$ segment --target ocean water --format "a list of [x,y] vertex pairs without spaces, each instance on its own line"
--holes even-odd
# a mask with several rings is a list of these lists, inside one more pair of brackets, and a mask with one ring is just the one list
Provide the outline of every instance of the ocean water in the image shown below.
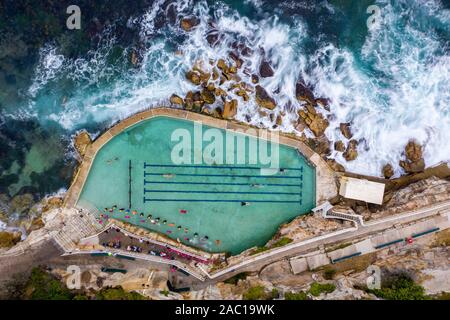
[[[388,162],[393,165],[397,176],[402,173],[398,163],[403,149],[409,139],[414,138],[424,145],[424,156],[427,167],[450,159],[450,5],[449,1],[428,0],[370,1],[366,0],[278,1],[255,0],[233,1],[151,0],[123,1],[80,1],[82,28],[76,31],[65,29],[66,8],[70,3],[62,1],[50,6],[50,1],[32,5],[27,1],[6,1],[1,4],[0,37],[0,192],[11,195],[28,192],[42,196],[68,187],[75,161],[71,138],[79,129],[86,129],[95,136],[114,122],[166,99],[173,93],[182,96],[194,88],[185,78],[185,73],[195,62],[202,62],[206,68],[210,59],[228,58],[229,52],[244,46],[250,48],[246,56],[241,55],[245,65],[239,73],[242,79],[250,82],[249,74],[257,73],[261,59],[269,60],[275,72],[273,77],[261,79],[261,84],[276,99],[275,117],[261,116],[253,99],[245,103],[240,101],[237,119],[265,128],[272,128],[277,114],[284,113],[283,123],[277,130],[302,134],[294,129],[297,112],[302,107],[295,97],[295,83],[301,79],[312,87],[316,95],[330,100],[330,112],[322,111],[331,121],[325,135],[332,141],[343,138],[339,130],[339,122],[351,122],[354,138],[360,140],[358,159],[348,163],[335,151],[331,155],[349,171],[380,176],[382,166]],[[371,15],[366,9],[374,4],[380,8],[379,25],[369,30],[366,22]],[[182,31],[179,21],[183,17],[193,15],[199,19],[199,25],[190,32]],[[133,66],[129,59],[133,51],[137,53],[139,63]],[[207,34],[218,36],[214,46],[207,42]]]

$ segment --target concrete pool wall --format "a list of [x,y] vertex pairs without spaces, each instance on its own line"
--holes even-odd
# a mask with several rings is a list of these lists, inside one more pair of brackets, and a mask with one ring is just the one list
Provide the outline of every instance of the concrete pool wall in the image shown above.
[[[280,151],[289,150],[288,162],[292,164],[296,163],[304,166],[306,171],[301,170],[300,179],[305,174],[306,190],[300,182],[300,208],[295,204],[299,200],[289,199],[281,199],[276,195],[276,201],[269,199],[244,200],[257,202],[252,205],[244,210],[224,204],[196,206],[196,201],[217,202],[237,202],[237,200],[230,200],[220,197],[213,200],[198,200],[194,197],[193,202],[179,199],[149,207],[133,207],[139,211],[163,214],[163,219],[174,220],[169,225],[180,224],[180,220],[172,214],[177,211],[178,201],[184,201],[183,208],[190,212],[195,212],[194,216],[188,215],[183,216],[183,228],[185,232],[194,233],[194,228],[208,235],[221,235],[216,241],[209,240],[205,243],[197,244],[199,237],[195,232],[194,239],[188,234],[177,235],[169,230],[165,230],[173,238],[185,240],[192,243],[187,245],[201,245],[203,249],[209,252],[228,252],[236,254],[247,248],[256,245],[263,245],[276,231],[276,227],[301,214],[308,213],[316,205],[335,196],[337,192],[333,173],[324,160],[299,140],[285,135],[279,135],[277,143],[282,147]],[[118,150],[132,159],[135,154],[153,156],[141,150],[137,153],[133,146],[137,144],[134,138],[130,142],[122,141],[132,132],[146,130],[151,120],[154,134],[150,140],[140,146],[152,145],[156,148],[151,150],[160,150],[160,147],[151,143],[161,140],[162,146],[167,138],[157,124],[163,122],[165,128],[170,128],[168,121],[172,121],[177,127],[189,123],[193,125],[199,122],[206,126],[229,132],[243,131],[249,139],[268,140],[268,131],[251,127],[232,121],[217,119],[204,115],[177,109],[160,108],[144,111],[122,121],[108,130],[97,138],[87,149],[83,160],[65,199],[65,206],[83,208],[89,211],[98,212],[103,208],[112,206],[111,201],[124,208],[123,196],[125,191],[113,186],[123,185],[115,178],[119,175],[122,182],[126,178],[120,174],[117,168],[112,172],[109,166],[103,164],[105,155],[111,156],[111,148],[116,148],[115,155],[119,155],[116,147],[118,143],[122,144]],[[133,219],[139,216],[128,216],[122,217],[129,220],[123,222],[128,222],[157,233],[164,233],[163,224],[156,224],[161,227],[147,225],[147,220]],[[261,192],[229,192],[224,190],[212,191],[186,191],[190,194],[195,193],[241,193],[273,195],[275,194],[293,195],[297,193]],[[272,204],[262,204],[258,202],[284,202],[276,206]],[[162,202],[171,200],[158,198],[150,201]],[[296,170],[297,165],[292,166],[281,167]],[[177,176],[190,176],[191,174],[176,173]],[[159,191],[153,188],[151,192],[164,192],[166,196],[168,191]],[[258,228],[248,227],[258,221]],[[147,192],[144,183],[144,206],[146,201],[145,192]],[[306,198],[302,202],[302,187]],[[298,153],[299,164],[295,157],[296,149]],[[282,179],[291,178],[297,178],[297,176],[288,176]],[[130,185],[130,203],[131,207],[131,183]],[[160,159],[165,164],[168,159]],[[113,213],[112,218],[120,218]],[[156,176],[161,173],[149,173]],[[144,171],[147,166],[144,161]],[[137,202],[133,196],[133,203]],[[244,174],[240,177],[249,177]],[[175,192],[181,192],[176,190],[169,190]],[[159,156],[161,151],[156,151]],[[211,184],[204,181],[202,183]]]
[[[88,147],[81,163],[77,170],[72,183],[66,195],[64,202],[65,207],[71,208],[75,207],[83,188],[89,174],[90,169],[97,153],[100,149],[114,137],[137,123],[159,116],[163,116],[194,121],[200,121],[205,125],[222,129],[237,130],[246,130],[250,126],[231,120],[218,119],[209,116],[179,109],[162,107],[160,108],[154,108],[140,112],[125,119],[113,126],[100,136]],[[279,143],[291,147],[296,148],[307,161],[315,167],[315,180],[316,184],[315,189],[316,197],[315,195],[316,206],[327,200],[337,196],[337,188],[334,172],[323,159],[303,142],[291,136],[279,134]],[[267,130],[258,128],[255,128],[259,138],[264,139],[267,135]]]

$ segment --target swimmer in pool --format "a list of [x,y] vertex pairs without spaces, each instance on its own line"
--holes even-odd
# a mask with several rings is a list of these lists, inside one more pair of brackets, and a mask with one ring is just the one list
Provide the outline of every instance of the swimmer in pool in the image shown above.
[[247,206],[251,204],[248,202],[241,202],[241,206]]
[[168,179],[176,177],[175,176],[175,174],[174,174],[168,173],[170,174],[163,174],[163,177]]

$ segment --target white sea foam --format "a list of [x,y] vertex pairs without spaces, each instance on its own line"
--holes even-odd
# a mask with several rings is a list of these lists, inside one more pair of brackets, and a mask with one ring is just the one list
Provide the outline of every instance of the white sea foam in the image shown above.
[[[244,66],[237,74],[246,82],[250,82],[250,74],[257,73],[262,59],[269,60],[275,72],[273,77],[260,79],[262,86],[278,101],[272,117],[261,115],[253,99],[245,103],[232,92],[230,96],[239,100],[239,110],[236,118],[261,127],[273,128],[276,116],[283,112],[285,121],[276,130],[301,134],[294,129],[298,110],[302,107],[295,97],[295,84],[299,78],[314,86],[315,94],[331,100],[331,113],[335,116],[325,134],[331,140],[344,139],[338,128],[340,122],[351,122],[355,140],[360,140],[358,159],[348,163],[336,151],[332,155],[350,171],[367,174],[380,175],[381,167],[388,162],[394,165],[396,174],[400,174],[399,162],[403,148],[411,137],[424,144],[425,159],[427,166],[450,159],[450,148],[443,147],[450,139],[450,89],[450,56],[438,54],[440,42],[432,32],[424,33],[417,26],[418,21],[405,19],[389,1],[378,1],[383,10],[383,26],[369,34],[361,50],[361,58],[373,68],[371,72],[361,69],[352,52],[345,48],[338,48],[331,44],[325,44],[311,57],[302,52],[303,39],[316,36],[299,17],[295,25],[285,25],[275,16],[253,21],[220,3],[214,4],[214,11],[204,2],[180,1],[175,4],[177,12],[193,14],[200,19],[200,24],[188,33],[179,28],[179,21],[173,26],[166,26],[164,30],[156,30],[153,21],[158,14],[165,14],[162,1],[157,1],[142,16],[129,21],[129,27],[138,27],[146,46],[145,52],[141,52],[141,62],[139,68],[124,71],[121,77],[102,90],[92,90],[93,85],[115,73],[105,60],[114,44],[113,30],[106,34],[99,49],[90,52],[85,58],[71,61],[58,54],[54,46],[43,49],[33,85],[29,90],[34,97],[50,81],[54,81],[63,74],[86,85],[69,99],[63,108],[47,116],[69,130],[83,123],[113,121],[127,116],[157,101],[167,99],[173,92],[181,96],[196,88],[185,79],[185,72],[198,61],[203,61],[203,67],[210,70],[209,60],[223,58],[231,62],[228,54],[236,39],[251,48],[253,53],[244,59]],[[432,16],[448,26],[450,14],[436,3],[428,1],[426,6],[414,5],[411,12]],[[164,39],[147,36],[156,34],[160,35],[185,37],[185,41],[175,50],[181,50],[179,54],[168,48]],[[213,11],[214,25],[220,38],[216,46],[209,46],[205,36],[210,27],[211,11]],[[324,1],[321,5],[333,13],[333,8]],[[129,51],[124,51],[123,60],[128,61]],[[260,8],[260,1],[253,1],[255,7]],[[404,30],[397,29],[405,24]]]

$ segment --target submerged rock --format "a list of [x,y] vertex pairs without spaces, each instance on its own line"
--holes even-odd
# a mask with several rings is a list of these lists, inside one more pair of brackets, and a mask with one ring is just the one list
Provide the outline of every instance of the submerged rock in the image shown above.
[[271,110],[275,108],[276,106],[275,100],[270,96],[264,88],[259,85],[258,85],[254,88],[256,89],[255,96],[256,101],[259,107],[266,108]]

